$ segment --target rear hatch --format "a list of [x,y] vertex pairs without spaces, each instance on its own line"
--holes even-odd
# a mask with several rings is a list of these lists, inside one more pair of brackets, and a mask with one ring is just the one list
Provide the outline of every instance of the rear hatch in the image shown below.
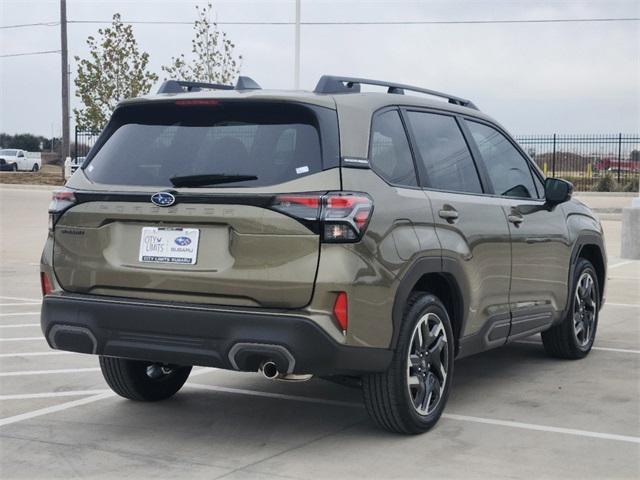
[[287,102],[200,99],[131,104],[118,109],[80,170],[69,183],[74,200],[71,206],[55,217],[53,266],[58,280],[66,291],[94,294],[253,307],[300,308],[311,300],[318,263],[320,237],[316,225],[304,219],[317,217],[318,205],[311,205],[301,192],[323,193],[340,189],[337,119],[335,109]]

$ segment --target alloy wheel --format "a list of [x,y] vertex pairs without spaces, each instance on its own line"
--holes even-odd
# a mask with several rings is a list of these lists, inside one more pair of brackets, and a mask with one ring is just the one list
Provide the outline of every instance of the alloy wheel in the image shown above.
[[580,276],[576,286],[575,293],[573,316],[573,327],[575,336],[579,346],[584,347],[588,345],[592,338],[594,332],[597,315],[597,294],[594,280],[590,272],[586,271]]
[[445,389],[449,369],[448,342],[446,330],[440,317],[434,313],[426,313],[417,323],[412,334],[409,351],[407,357],[407,384],[411,400],[414,408],[417,413],[424,416],[433,412],[438,405]]
[[148,377],[154,380],[158,380],[169,375],[173,374],[173,369],[169,366],[158,363],[151,363],[146,368],[146,373]]

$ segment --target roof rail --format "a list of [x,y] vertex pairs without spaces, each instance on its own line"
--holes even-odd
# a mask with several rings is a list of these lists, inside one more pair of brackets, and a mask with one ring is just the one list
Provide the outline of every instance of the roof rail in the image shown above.
[[404,94],[404,90],[422,93],[447,99],[449,103],[475,109],[478,109],[472,101],[438,91],[402,84],[362,78],[334,76],[330,75],[323,75],[318,82],[313,93],[331,94],[346,93],[359,93],[361,84],[387,87],[387,93],[394,94]]
[[225,90],[243,90],[262,89],[252,78],[245,76],[239,76],[235,86],[231,85],[189,81],[177,80],[168,80],[164,81],[156,93],[180,93],[201,91],[202,89]]

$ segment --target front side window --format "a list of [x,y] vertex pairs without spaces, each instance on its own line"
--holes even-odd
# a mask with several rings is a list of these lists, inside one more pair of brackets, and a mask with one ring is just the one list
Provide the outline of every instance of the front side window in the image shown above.
[[485,164],[496,194],[503,196],[527,198],[537,198],[537,194],[528,162],[505,136],[497,130],[487,125],[472,121],[467,121],[468,126],[481,154]]
[[413,111],[408,114],[413,129],[418,150],[426,172],[428,186],[435,189],[457,192],[476,193],[482,193],[482,188],[475,165],[461,131],[455,119],[451,116]]
[[373,169],[384,179],[394,185],[417,186],[417,182],[414,165],[409,145],[403,125],[397,110],[391,110],[378,115],[374,119],[372,124],[370,154],[370,163]]

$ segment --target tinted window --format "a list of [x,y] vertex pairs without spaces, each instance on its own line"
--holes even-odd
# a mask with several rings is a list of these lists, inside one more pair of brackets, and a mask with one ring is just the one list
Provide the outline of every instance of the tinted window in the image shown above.
[[322,152],[319,128],[316,117],[312,110],[299,105],[230,104],[186,105],[164,104],[126,107],[115,115],[106,132],[107,138],[94,155],[85,171],[89,178],[95,182],[120,185],[171,186],[170,178],[176,176],[216,174],[236,174],[258,176],[257,180],[229,183],[223,186],[252,186],[271,185],[296,179],[322,170]]
[[370,163],[376,172],[391,184],[411,186],[417,186],[417,182],[414,165],[407,138],[398,111],[394,110],[385,112],[374,117],[371,136]]
[[535,198],[537,195],[532,176],[528,163],[506,137],[494,128],[472,121],[468,121],[468,126],[484,160],[496,194],[507,196],[529,198]]
[[482,193],[482,188],[475,165],[457,122],[453,117],[442,115],[420,112],[409,112],[409,117],[415,136],[416,143],[426,171],[428,187],[437,189],[460,192]]

